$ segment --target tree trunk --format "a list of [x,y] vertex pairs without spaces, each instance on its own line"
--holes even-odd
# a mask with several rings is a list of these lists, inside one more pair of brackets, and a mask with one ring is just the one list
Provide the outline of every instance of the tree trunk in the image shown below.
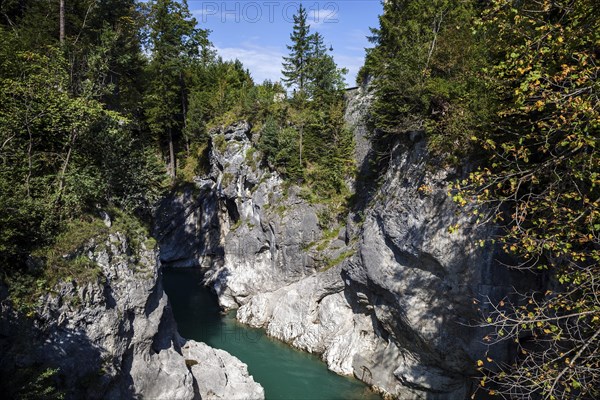
[[59,173],[59,185],[55,202],[55,205],[58,205],[60,203],[65,186],[65,177],[66,173],[70,160],[73,148],[78,135],[76,130],[72,129],[71,136],[69,139],[69,145],[68,150],[66,155],[61,169]]
[[65,35],[65,13],[64,0],[59,0],[59,40],[62,45],[64,43]]
[[33,139],[33,137],[28,119],[26,123],[26,128],[28,133],[29,139],[27,155],[28,155],[28,173],[26,177],[26,189],[27,197],[31,197],[30,188],[30,178],[31,180],[33,166],[32,161]]
[[182,105],[183,123],[183,128],[184,136],[187,156],[189,157],[190,153],[190,139],[187,134],[186,130],[187,124],[187,96],[184,78],[182,73],[180,73],[181,100]]
[[441,10],[439,17],[439,21],[437,20],[437,16],[435,17],[432,25],[433,33],[432,43],[431,43],[425,67],[425,71],[429,68],[429,64],[435,48],[438,34],[441,28],[442,21],[444,16],[445,10]]
[[299,157],[300,167],[302,170],[302,159],[303,141],[303,125],[301,125],[300,130],[299,150]]
[[173,137],[171,128],[169,128],[169,158],[170,156],[169,165],[169,175],[170,175],[172,179],[174,179],[176,175],[176,165],[174,149]]

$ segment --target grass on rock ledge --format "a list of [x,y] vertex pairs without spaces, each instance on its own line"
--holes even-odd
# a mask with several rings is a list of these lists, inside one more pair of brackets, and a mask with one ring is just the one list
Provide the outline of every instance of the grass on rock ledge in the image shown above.
[[98,216],[87,214],[66,223],[65,227],[52,244],[33,251],[29,260],[27,269],[8,274],[4,278],[9,290],[9,297],[17,311],[30,317],[34,316],[36,308],[39,303],[46,294],[51,293],[60,281],[71,281],[81,285],[93,282],[100,283],[104,281],[101,268],[83,253],[86,246],[93,241],[99,246],[105,246],[108,239],[109,234],[119,232],[125,236],[132,254],[129,255],[133,266],[137,264],[137,256],[142,248],[150,250],[154,249],[156,245],[155,239],[149,237],[149,229],[136,218],[116,209],[112,209],[108,211],[112,221],[112,225],[109,229]]

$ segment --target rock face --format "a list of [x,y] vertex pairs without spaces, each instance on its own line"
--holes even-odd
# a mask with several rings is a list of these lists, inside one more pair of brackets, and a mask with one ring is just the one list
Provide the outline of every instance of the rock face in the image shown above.
[[[2,316],[0,322],[3,380],[17,371],[41,367],[59,368],[54,384],[66,392],[66,398],[109,399],[137,398],[150,399],[183,399],[220,398],[233,390],[250,398],[264,398],[263,389],[248,376],[246,366],[233,357],[214,350],[203,344],[184,340],[179,337],[166,295],[163,290],[155,251],[148,248],[143,238],[136,247],[121,233],[113,229],[108,237],[95,239],[78,252],[99,267],[99,277],[86,283],[79,283],[74,280],[60,282],[53,292],[40,301],[34,317],[17,320],[7,300],[2,302]],[[228,382],[214,381],[214,374],[224,374],[230,377]],[[212,391],[201,391],[208,386]],[[220,363],[213,362],[218,355]]]
[[210,266],[216,260],[223,259],[218,203],[216,195],[216,183],[209,179],[199,180],[195,188],[186,190],[181,193],[175,193],[164,198],[161,202],[155,216],[155,223],[157,227],[154,235],[161,244],[160,259],[162,265],[168,267],[183,267]]
[[254,382],[252,377],[248,373],[246,364],[222,350],[212,348],[206,344],[193,341],[187,341],[182,344],[183,355],[197,383],[199,393],[202,399],[247,400],[264,399],[264,391],[262,387]]
[[[163,204],[163,212],[167,215],[181,211],[180,220],[196,214],[195,223],[178,228],[182,235],[191,235],[198,241],[186,258],[173,241],[165,240],[160,243],[162,261],[176,265],[194,264],[204,268],[206,284],[215,290],[223,308],[238,308],[237,317],[241,322],[266,329],[268,334],[306,351],[320,354],[331,370],[341,374],[353,375],[382,392],[400,399],[465,399],[471,390],[475,360],[482,358],[486,349],[479,343],[485,332],[468,326],[478,318],[477,301],[487,298],[501,298],[528,279],[496,265],[497,254],[494,248],[476,246],[477,240],[491,237],[494,227],[477,224],[474,218],[458,208],[448,195],[448,184],[463,174],[460,170],[444,169],[433,170],[424,135],[417,132],[398,140],[391,151],[389,165],[377,187],[363,181],[351,182],[360,199],[345,225],[324,232],[318,217],[323,207],[306,203],[297,188],[284,186],[277,175],[260,166],[260,156],[251,145],[257,141],[248,123],[240,123],[212,133],[211,172],[197,181],[197,188],[175,196]],[[359,171],[367,173],[371,151],[362,120],[369,98],[360,91],[350,93],[346,117],[355,130]],[[507,359],[509,347],[495,347],[493,357],[497,360]],[[203,256],[216,255],[208,264],[196,255],[204,250]],[[158,225],[158,232],[168,231],[168,224]],[[205,231],[204,226],[212,226],[212,234]]]
[[272,291],[313,274],[321,265],[316,251],[306,250],[307,246],[320,238],[322,234],[317,215],[319,208],[312,206],[300,197],[298,187],[285,188],[279,176],[259,167],[260,156],[253,147],[249,124],[243,122],[213,133],[210,157],[211,170],[208,176],[197,178],[196,188],[190,188],[165,200],[157,212],[161,216],[157,222],[156,235],[159,239],[161,260],[165,265],[206,267],[205,282],[212,286],[219,296],[219,301],[224,308],[235,308],[247,301],[247,297],[263,291]]

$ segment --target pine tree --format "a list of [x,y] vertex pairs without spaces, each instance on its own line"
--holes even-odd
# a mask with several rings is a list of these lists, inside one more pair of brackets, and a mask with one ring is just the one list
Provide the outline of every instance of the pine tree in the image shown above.
[[[307,91],[310,98],[324,102],[330,103],[337,95],[338,98],[344,85],[343,75],[347,73],[347,68],[338,69],[333,57],[329,54],[322,35],[318,32],[309,36],[309,50],[307,74]],[[328,50],[332,51],[332,47]]]
[[283,68],[282,74],[284,75],[283,81],[289,87],[296,85],[300,93],[304,92],[306,82],[308,73],[308,62],[310,51],[310,33],[309,35],[310,25],[307,25],[307,13],[305,8],[300,4],[297,14],[293,15],[294,23],[293,31],[290,37],[292,44],[287,46],[290,51],[289,57],[284,57]]

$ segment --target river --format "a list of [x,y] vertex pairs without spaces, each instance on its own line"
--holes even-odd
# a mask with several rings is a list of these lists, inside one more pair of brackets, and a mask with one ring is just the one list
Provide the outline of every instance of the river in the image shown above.
[[204,342],[213,347],[225,350],[247,364],[249,372],[264,388],[266,400],[375,400],[381,398],[372,392],[361,382],[353,378],[340,376],[328,370],[325,364],[317,356],[300,351],[267,336],[263,329],[250,328],[236,321],[234,311],[223,316],[219,311],[216,296],[201,284],[201,276],[199,271],[190,269],[171,269],[163,271],[165,290],[170,299],[180,334],[186,338]]

